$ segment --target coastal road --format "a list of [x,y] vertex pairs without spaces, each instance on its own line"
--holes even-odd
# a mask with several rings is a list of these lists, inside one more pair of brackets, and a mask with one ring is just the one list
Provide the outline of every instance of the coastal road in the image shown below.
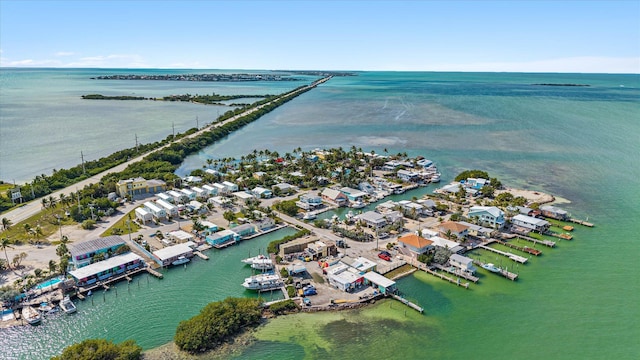
[[[61,194],[69,196],[88,185],[98,183],[105,176],[110,173],[123,171],[127,167],[132,164],[140,161],[148,155],[161,150],[169,146],[174,143],[178,143],[186,139],[193,138],[213,128],[222,126],[227,123],[234,121],[241,117],[248,115],[286,96],[302,92],[310,89],[329,80],[333,76],[327,76],[299,89],[289,92],[277,98],[272,101],[250,109],[221,122],[213,123],[192,134],[180,139],[169,143],[157,149],[152,150],[135,158],[67,187],[56,191],[46,196],[53,196],[57,201]],[[36,214],[42,210],[40,199],[36,199],[17,208],[0,215],[3,218],[7,218],[14,225]]]

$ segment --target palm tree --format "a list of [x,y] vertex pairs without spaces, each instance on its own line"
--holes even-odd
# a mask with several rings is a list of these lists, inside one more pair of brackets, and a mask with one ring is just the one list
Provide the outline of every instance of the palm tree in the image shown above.
[[24,229],[27,234],[30,234],[32,229],[30,224],[26,223],[23,226]]
[[11,241],[7,238],[5,237],[1,239],[0,246],[5,253],[5,257],[7,261],[7,265],[9,268],[10,270],[10,264],[7,253],[7,248],[14,248],[11,246]]
[[54,274],[55,273],[57,269],[57,265],[55,261],[56,260],[50,260],[48,264],[49,272],[50,274]]
[[45,197],[44,196],[41,200],[42,207],[46,209],[48,204],[48,199]]
[[6,218],[2,218],[2,226],[3,230],[9,230],[12,224],[12,221],[8,219],[5,217]]

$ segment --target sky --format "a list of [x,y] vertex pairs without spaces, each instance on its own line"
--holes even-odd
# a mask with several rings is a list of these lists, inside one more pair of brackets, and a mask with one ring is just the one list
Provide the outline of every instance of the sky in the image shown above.
[[419,1],[190,1],[148,0],[144,1],[94,0],[58,1],[0,0],[0,67],[154,68],[296,70],[446,71],[627,73],[640,73],[640,0],[574,1]]

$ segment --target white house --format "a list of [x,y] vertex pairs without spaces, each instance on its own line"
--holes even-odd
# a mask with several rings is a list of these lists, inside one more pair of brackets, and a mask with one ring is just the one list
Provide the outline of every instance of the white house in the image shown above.
[[468,213],[468,218],[473,219],[477,219],[479,224],[486,226],[489,226],[496,229],[500,229],[504,226],[505,222],[504,212],[500,209],[494,206],[472,206]]
[[174,190],[170,190],[170,191],[165,192],[173,198],[173,202],[176,203],[182,203],[186,201],[187,197],[182,193]]
[[184,189],[180,189],[180,192],[186,196],[188,202],[196,199],[196,193],[193,191],[189,189],[183,188]]
[[153,217],[159,220],[166,219],[167,215],[166,210],[160,207],[154,203],[150,201],[146,201],[143,205],[148,212],[152,213]]
[[162,208],[164,208],[168,215],[172,217],[175,217],[179,215],[178,207],[170,203],[163,200],[157,200],[156,203],[158,205]]
[[260,198],[271,198],[273,194],[272,191],[262,187],[255,187],[252,191],[253,194]]
[[231,192],[232,191],[228,190],[226,186],[222,184],[216,183],[215,184],[214,182],[213,187],[215,187],[217,191],[216,193],[219,195],[227,194]]
[[168,194],[164,193],[158,193],[157,196],[159,199],[170,203],[173,203],[174,201],[173,197]]
[[226,189],[230,192],[234,192],[238,191],[238,185],[235,184],[228,181],[225,181],[221,184],[224,185]]
[[396,174],[398,178],[404,181],[408,182],[412,182],[416,181],[420,178],[419,174],[415,172],[402,169],[399,169]]
[[210,185],[206,184],[202,186],[202,189],[208,193],[208,196],[216,196],[218,193],[218,189]]
[[253,199],[255,199],[255,198],[252,194],[242,191],[237,191],[239,192],[234,192],[232,195],[237,198],[241,201],[246,204],[247,203]]
[[357,215],[353,218],[357,221],[362,221],[369,227],[375,228],[379,228],[383,227],[387,224],[387,220],[385,219],[384,215],[378,213],[374,211],[368,211]]
[[231,200],[228,198],[220,196],[214,196],[216,197],[209,198],[207,202],[210,203],[214,204],[214,205],[219,207],[223,207],[231,205]]
[[467,272],[473,274],[476,270],[476,269],[473,264],[473,260],[470,258],[457,254],[452,254],[449,259],[449,263],[465,272]]
[[207,191],[199,187],[195,187],[195,186],[190,189],[196,193],[196,198],[199,199],[206,199],[210,196]]
[[141,207],[135,209],[135,214],[137,219],[144,224],[148,221],[152,221],[153,217],[153,214],[152,214],[143,208]]
[[545,232],[549,229],[550,223],[545,220],[520,214],[518,214],[512,218],[512,223],[517,226],[523,227],[531,230],[541,232]]
[[184,243],[189,241],[193,241],[194,237],[193,235],[189,233],[182,230],[174,230],[176,231],[169,232],[169,237],[174,241],[177,243]]

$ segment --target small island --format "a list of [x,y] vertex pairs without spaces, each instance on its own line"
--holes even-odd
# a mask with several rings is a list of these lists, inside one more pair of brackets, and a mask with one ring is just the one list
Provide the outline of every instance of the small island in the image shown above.
[[90,78],[94,80],[153,80],[176,81],[192,81],[215,82],[234,82],[257,81],[303,81],[301,79],[285,75],[271,74],[256,74],[239,73],[235,74],[158,74],[160,75],[147,74],[143,75],[139,74],[126,74],[104,75]]
[[538,86],[546,86],[565,87],[589,87],[592,85],[586,84],[581,84],[563,83],[537,83],[531,85]]

